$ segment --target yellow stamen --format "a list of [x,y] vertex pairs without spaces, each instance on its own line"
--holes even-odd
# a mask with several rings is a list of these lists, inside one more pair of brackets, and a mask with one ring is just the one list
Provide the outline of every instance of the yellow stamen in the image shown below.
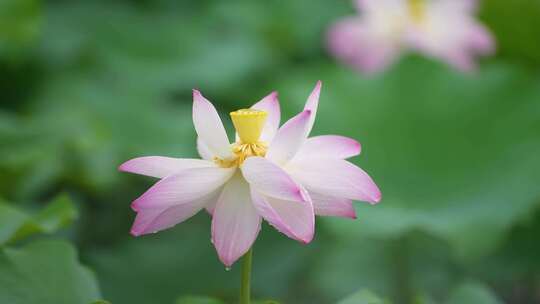
[[263,111],[248,109],[242,109],[237,111],[230,113],[234,126],[242,142],[248,144],[257,143],[258,141],[267,117],[267,113]]
[[256,143],[236,143],[232,145],[232,151],[235,157],[230,159],[222,159],[215,157],[214,160],[219,166],[225,168],[238,167],[243,163],[245,159],[251,156],[257,156],[264,157],[266,153],[267,149],[266,143],[262,142],[258,142]]
[[228,168],[240,166],[247,157],[256,156],[264,157],[267,150],[267,144],[258,140],[260,136],[266,120],[267,113],[263,111],[248,109],[242,109],[231,113],[230,114],[235,128],[240,138],[238,142],[234,143],[231,147],[234,157],[229,159],[214,158],[214,161],[221,167]]
[[241,143],[237,143],[233,145],[233,152],[238,158],[239,164],[241,164],[247,157],[254,156],[259,156],[264,157],[266,153],[267,147],[266,143],[260,142],[255,143],[245,144]]
[[408,0],[408,9],[410,14],[415,22],[422,22],[425,16],[425,8],[426,4],[425,1],[427,0]]
[[213,160],[219,167],[224,168],[228,168],[237,167],[239,166],[238,159],[239,158],[226,159],[222,159],[218,157],[214,157]]

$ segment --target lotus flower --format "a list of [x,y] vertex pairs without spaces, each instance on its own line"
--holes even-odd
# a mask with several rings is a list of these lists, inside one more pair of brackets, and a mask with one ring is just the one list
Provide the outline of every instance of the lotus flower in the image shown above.
[[345,18],[332,26],[329,32],[329,50],[338,58],[363,72],[376,72],[384,69],[396,60],[402,52],[409,50],[415,51],[434,58],[438,58],[463,71],[469,71],[475,68],[474,56],[490,54],[494,51],[494,43],[489,31],[474,18],[476,7],[476,0],[355,0],[356,5],[361,14],[357,16]]
[[169,228],[191,217],[204,208],[212,215],[212,241],[222,262],[228,267],[250,249],[258,234],[263,219],[287,236],[303,243],[309,243],[314,237],[314,214],[355,218],[352,200],[359,200],[377,204],[381,197],[380,191],[370,177],[361,169],[344,159],[360,154],[360,144],[353,139],[332,135],[308,137],[315,120],[321,86],[320,81],[309,97],[303,111],[289,120],[279,129],[280,109],[276,93],[272,93],[251,107],[230,113],[237,135],[237,141],[231,145],[215,107],[197,91],[193,90],[193,122],[198,136],[197,145],[201,159],[188,159],[153,156],[136,158],[126,162],[118,168],[122,171],[155,177],[161,179],[131,204],[137,214],[131,233],[136,236],[151,233]]

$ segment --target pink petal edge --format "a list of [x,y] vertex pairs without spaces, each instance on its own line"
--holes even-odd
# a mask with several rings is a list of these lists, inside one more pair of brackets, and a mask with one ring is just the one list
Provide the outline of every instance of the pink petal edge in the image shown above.
[[279,164],[283,164],[294,157],[306,138],[310,120],[311,110],[305,110],[287,121],[277,132],[277,133],[269,147],[265,157]]
[[193,90],[193,124],[198,135],[212,153],[222,158],[227,158],[231,156],[230,143],[220,117],[217,111],[211,102],[206,99],[198,90]]
[[[287,236],[304,244],[308,244],[313,240],[315,227],[314,229],[315,216],[313,206],[311,201],[301,202],[288,201],[271,198],[263,195],[256,190],[252,188],[251,195],[253,203],[259,214],[276,229]],[[302,220],[307,220],[307,229],[305,224]]]
[[310,198],[305,196],[308,195],[302,190],[301,186],[294,181],[282,168],[265,158],[259,157],[248,157],[240,168],[245,179],[250,185],[252,187],[269,196],[285,200],[298,201],[306,201]]
[[266,123],[261,134],[261,140],[265,142],[270,143],[274,137],[279,127],[280,121],[280,107],[278,97],[278,92],[274,91],[262,99],[250,108],[260,110],[267,111],[268,115]]
[[118,167],[119,171],[149,176],[159,178],[163,178],[173,174],[178,173],[183,170],[188,169],[210,167],[215,167],[215,164],[206,160],[196,159],[176,158],[159,156],[146,156],[132,159],[125,162]]
[[344,159],[359,155],[361,152],[361,146],[359,142],[351,138],[338,135],[322,135],[308,138],[301,147],[294,159],[300,159],[305,157],[334,158],[339,158]]
[[212,242],[217,250],[219,258],[228,268],[238,259],[247,252],[254,242],[260,230],[261,223],[261,219],[252,204],[249,190],[249,186],[241,176],[237,175],[226,185],[221,194],[216,205],[212,219],[212,224],[211,228],[212,234]]

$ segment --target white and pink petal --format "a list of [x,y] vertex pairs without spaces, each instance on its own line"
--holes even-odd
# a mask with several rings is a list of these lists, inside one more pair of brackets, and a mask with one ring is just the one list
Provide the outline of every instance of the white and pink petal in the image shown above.
[[[407,9],[407,3],[403,0],[354,0],[355,5],[360,12],[365,14],[369,14],[393,11],[399,10],[402,11]],[[455,1],[461,1],[457,0]]]
[[137,215],[131,229],[131,235],[138,236],[146,234],[153,233],[170,228],[182,222],[198,213],[204,206],[205,202],[204,200],[197,200],[195,201],[163,208],[140,209],[137,213]]
[[256,190],[252,188],[251,193],[253,202],[258,213],[267,221],[279,231],[291,238],[306,244],[312,240],[314,235],[314,210],[311,201],[302,202],[283,200],[263,195]]
[[280,121],[280,107],[277,92],[273,92],[262,99],[251,107],[253,109],[264,111],[268,113],[268,115],[260,137],[260,140],[269,144],[274,137],[279,127]]
[[495,42],[493,36],[490,32],[486,27],[482,25],[477,23],[473,23],[468,26],[467,33],[467,46],[470,52],[480,55],[487,55],[492,54],[495,50]]
[[310,196],[312,200],[314,209],[316,215],[323,216],[332,216],[345,217],[349,218],[356,219],[356,212],[354,208],[352,200],[344,198],[336,197],[314,192],[308,190]]
[[353,139],[347,137],[336,135],[324,135],[308,138],[302,145],[295,158],[335,158],[344,159],[359,155],[361,151],[361,146],[359,142]]
[[224,187],[224,185],[216,190],[212,193],[206,196],[202,199],[200,200],[204,200],[204,205],[207,212],[211,215],[213,215],[214,210],[220,195]]
[[217,200],[221,192],[223,187],[221,187],[216,190],[196,200],[176,205],[163,207],[149,208],[139,209],[133,225],[132,224],[131,235],[138,236],[156,232],[170,228],[190,218],[204,208],[208,210],[214,208]]
[[213,161],[215,155],[212,152],[208,147],[208,146],[199,136],[197,139],[196,145],[197,143],[197,149],[198,153],[202,159],[209,161]]
[[322,84],[323,83],[319,80],[309,96],[304,107],[304,111],[309,111],[310,113],[309,120],[305,134],[306,139],[308,137],[313,127],[315,120],[317,112]]
[[288,173],[279,166],[265,158],[259,157],[248,157],[241,166],[243,176],[250,186],[265,195],[279,199],[295,201],[305,201],[309,199],[307,195],[300,185],[294,181]]
[[193,89],[193,122],[198,136],[211,152],[214,155],[223,159],[230,158],[232,154],[229,141],[221,120],[218,113],[213,105],[205,98],[202,95],[199,91]]
[[132,208],[137,211],[144,209],[164,208],[191,202],[201,198],[221,187],[234,173],[236,169],[230,168],[207,167],[209,168],[196,168],[183,170],[179,173],[164,178],[159,181],[132,203]]
[[478,5],[478,0],[439,0],[437,1],[432,1],[428,2],[428,9],[434,9],[438,10],[442,12],[453,13],[464,15],[470,15],[474,14],[477,9]]
[[312,159],[297,159],[293,162],[289,163],[287,167],[287,172],[292,175],[295,180],[311,191],[337,197],[368,202],[372,204],[378,203],[381,198],[380,190],[368,174],[355,165],[345,160],[339,159],[325,159],[325,161],[320,161],[320,159],[314,158]]
[[154,156],[147,156],[132,159],[119,166],[120,171],[133,173],[143,175],[159,178],[163,178],[180,172],[187,169],[199,168],[216,167],[214,163],[205,160],[197,159],[174,158],[170,157]]
[[249,186],[242,177],[238,174],[229,181],[225,186],[218,200],[213,214],[212,223],[212,241],[218,253],[219,258],[226,266],[230,266],[250,249],[256,238],[260,229],[261,218],[255,209],[251,201]]
[[[335,23],[328,32],[328,47],[330,52],[337,58],[345,64],[361,72],[370,73],[375,73],[385,69],[397,59],[401,51],[401,39],[377,30],[378,24],[368,24],[364,19],[366,18],[349,17]],[[379,23],[386,23],[384,20]]]
[[303,144],[306,138],[309,128],[311,112],[310,110],[305,110],[289,120],[278,130],[276,135],[270,145],[266,154],[266,158],[267,158],[278,164],[284,164],[295,156],[297,152]]
[[250,157],[244,161],[241,168],[242,174],[251,187],[266,195],[279,199],[303,202],[308,200],[307,194],[300,184],[296,183],[287,172],[279,166],[265,158],[259,157]]

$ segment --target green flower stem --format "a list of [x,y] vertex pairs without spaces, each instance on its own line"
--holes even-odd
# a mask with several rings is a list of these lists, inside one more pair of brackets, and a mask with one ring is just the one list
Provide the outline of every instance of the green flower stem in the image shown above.
[[411,271],[409,263],[409,250],[410,252],[409,237],[407,236],[403,236],[396,240],[392,252],[394,263],[396,295],[400,303],[408,303],[406,304],[414,303],[413,287],[411,284]]
[[252,257],[252,248],[250,248],[248,252],[242,257],[241,274],[240,299],[240,304],[250,304],[250,289],[251,279]]

